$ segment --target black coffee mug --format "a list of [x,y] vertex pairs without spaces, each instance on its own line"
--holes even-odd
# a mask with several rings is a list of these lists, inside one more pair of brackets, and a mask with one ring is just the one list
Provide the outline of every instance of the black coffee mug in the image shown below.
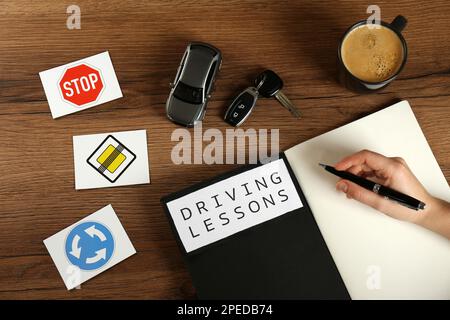
[[407,61],[407,45],[405,40],[401,33],[401,31],[407,26],[407,19],[399,14],[391,23],[388,23],[381,21],[380,24],[385,27],[390,29],[397,35],[401,42],[403,47],[403,59],[401,64],[396,73],[392,75],[387,79],[379,82],[370,82],[362,80],[354,76],[346,67],[343,61],[341,53],[342,45],[347,35],[357,27],[368,24],[367,20],[363,20],[356,23],[346,30],[339,44],[338,51],[338,58],[339,80],[344,86],[351,90],[362,93],[374,92],[385,87],[395,79],[402,70]]

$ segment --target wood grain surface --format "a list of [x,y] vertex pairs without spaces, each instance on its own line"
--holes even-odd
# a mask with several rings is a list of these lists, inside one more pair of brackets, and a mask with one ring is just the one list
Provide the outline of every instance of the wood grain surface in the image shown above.
[[[296,120],[274,100],[261,100],[243,128],[280,128],[280,149],[289,147],[404,99],[409,101],[448,181],[450,176],[450,35],[448,31],[450,2],[446,0],[424,1],[378,1],[383,20],[390,21],[399,13],[410,20],[404,32],[409,48],[409,60],[399,78],[384,90],[375,94],[361,95],[348,91],[336,82],[336,50],[340,35],[353,23],[368,16],[365,9],[373,2],[355,1],[119,1],[0,1],[0,3],[0,281],[0,299],[16,299],[193,298],[195,292],[166,217],[159,202],[161,196],[231,169],[237,165],[174,165],[170,156],[172,148],[171,132],[178,127],[166,119],[164,106],[175,72],[187,43],[194,40],[210,42],[222,50],[225,59],[202,127],[224,130],[230,127],[222,120],[225,109],[235,94],[250,84],[250,80],[266,67],[277,71],[285,81],[284,93],[300,108],[304,118]],[[49,236],[111,202],[138,253],[130,258],[82,285],[82,290],[67,291],[42,241]],[[147,129],[151,184],[146,185],[78,191],[74,190],[74,174],[72,136],[134,129]],[[109,50],[124,96],[118,100],[55,120],[51,117],[38,72],[98,53]],[[72,3],[81,7],[81,30],[68,30],[66,9]]]

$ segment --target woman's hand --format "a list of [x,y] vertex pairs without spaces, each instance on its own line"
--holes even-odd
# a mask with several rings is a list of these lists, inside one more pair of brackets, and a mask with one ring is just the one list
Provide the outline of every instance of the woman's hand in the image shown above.
[[347,180],[339,180],[336,186],[337,190],[344,192],[348,198],[357,200],[370,206],[394,218],[411,222],[421,225],[445,236],[450,239],[450,205],[446,202],[431,196],[413,174],[404,160],[397,157],[389,158],[377,153],[368,150],[364,150],[347,157],[338,162],[334,167],[338,170],[344,170],[363,177],[411,196],[420,200],[426,204],[425,209],[416,211],[398,204]]

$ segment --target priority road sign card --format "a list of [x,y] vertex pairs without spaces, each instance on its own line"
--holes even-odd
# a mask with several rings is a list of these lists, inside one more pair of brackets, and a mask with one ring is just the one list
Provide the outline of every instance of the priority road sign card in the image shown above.
[[67,228],[44,240],[45,245],[63,280],[68,290],[70,290],[78,286],[82,283],[92,278],[136,253],[136,251],[113,209],[111,205],[108,205]]
[[69,114],[99,105],[123,97],[108,51],[102,53],[61,66],[50,69],[39,73],[50,108],[53,118],[57,118]]
[[138,130],[134,131],[130,131],[76,136],[73,137],[73,144],[75,175],[75,186],[76,190],[128,185],[149,183],[150,181],[147,148],[147,143],[146,130]]

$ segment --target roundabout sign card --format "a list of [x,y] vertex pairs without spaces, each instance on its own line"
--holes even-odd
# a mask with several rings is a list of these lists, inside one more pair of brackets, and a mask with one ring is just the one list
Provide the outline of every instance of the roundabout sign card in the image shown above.
[[78,222],[68,227],[45,240],[44,243],[52,258],[68,290],[72,289],[134,254],[136,251],[126,233],[111,205],[108,205]]

